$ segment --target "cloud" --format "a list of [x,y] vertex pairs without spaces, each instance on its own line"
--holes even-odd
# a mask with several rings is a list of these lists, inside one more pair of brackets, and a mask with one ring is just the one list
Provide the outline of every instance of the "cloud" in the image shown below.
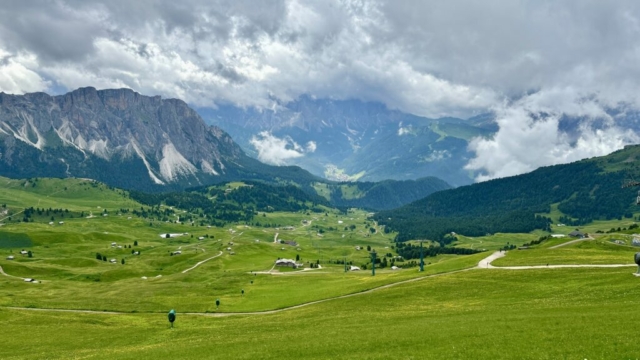
[[35,4],[12,2],[0,10],[0,46],[12,54],[24,53],[37,60],[36,72],[42,77],[51,78],[53,88],[74,89],[81,86],[110,87],[128,87],[140,92],[180,98],[199,106],[215,106],[220,103],[271,109],[275,104],[290,101],[304,94],[342,99],[355,98],[385,102],[390,107],[422,115],[463,115],[486,108],[496,101],[496,93],[490,88],[452,81],[433,71],[418,70],[415,61],[422,55],[413,53],[406,45],[414,41],[394,29],[382,4],[332,0],[320,3],[294,0],[270,1],[257,5],[251,1],[187,1],[180,3],[169,1],[60,1]]
[[[215,107],[220,104],[273,109],[304,94],[319,98],[352,99],[381,102],[392,108],[427,117],[455,116],[466,117],[492,110],[498,113],[501,130],[493,140],[475,140],[470,149],[477,155],[468,165],[488,178],[600,153],[634,140],[617,117],[607,115],[614,108],[640,110],[640,2],[623,0],[614,3],[592,0],[573,2],[489,0],[483,2],[458,0],[442,2],[411,1],[303,0],[229,0],[139,1],[59,0],[43,2],[9,1],[0,10],[0,91],[15,93],[70,90],[86,85],[99,88],[128,87],[145,94],[180,98],[199,107]],[[550,138],[553,149],[547,149],[532,158],[513,141],[531,144],[545,139],[542,133]],[[505,162],[502,168],[491,160],[487,149],[498,151]],[[566,117],[575,117],[571,132],[566,130]],[[608,142],[589,138],[596,135],[605,136]],[[305,150],[292,148],[290,156]]]
[[250,142],[255,148],[258,153],[258,159],[265,163],[275,165],[286,165],[289,160],[301,157],[308,153],[316,152],[316,143],[312,141],[308,142],[304,148],[298,144],[289,137],[279,138],[266,131],[264,131],[251,138]]
[[22,54],[15,56],[11,56],[5,52],[0,47],[0,90],[9,93],[20,93],[42,91],[48,87],[50,83],[41,77],[34,68],[36,62],[33,56]]
[[315,141],[309,141],[306,146],[306,150],[307,152],[312,153],[316,151],[317,147],[317,145]]
[[[608,154],[626,145],[640,142],[640,137],[632,130],[618,127],[603,105],[592,99],[575,97],[576,93],[569,89],[564,91],[557,89],[553,91],[540,93],[526,97],[515,103],[496,108],[497,123],[501,127],[492,139],[474,138],[468,148],[476,154],[465,167],[479,173],[475,180],[481,181],[529,172],[541,166],[566,163],[590,157]],[[574,121],[573,126],[561,126],[563,121]]]
[[10,2],[0,9],[0,47],[12,55],[24,54],[37,64],[32,70],[41,77],[51,79],[50,87],[71,89],[89,85],[98,87],[125,86],[140,92],[180,98],[200,106],[213,106],[222,103],[269,108],[304,94],[341,99],[355,98],[382,102],[393,108],[424,116],[467,116],[482,112],[504,100],[552,87],[577,86],[612,102],[632,98],[636,103],[639,96],[632,90],[640,77],[640,4],[631,0],[609,4],[596,1],[585,1],[579,3],[489,1],[481,3],[460,0],[436,3],[416,1],[339,1],[271,0],[258,4],[249,0],[124,1],[61,0],[49,2]]

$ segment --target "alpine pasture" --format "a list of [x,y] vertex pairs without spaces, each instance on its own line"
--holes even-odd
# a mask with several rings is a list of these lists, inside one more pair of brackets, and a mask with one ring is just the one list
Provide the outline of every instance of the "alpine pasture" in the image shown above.
[[[426,258],[424,273],[407,260],[394,262],[401,269],[378,268],[372,277],[369,247],[387,261],[396,260],[392,233],[386,234],[363,210],[353,209],[343,212],[325,207],[323,212],[259,212],[256,217],[267,227],[232,222],[219,227],[179,221],[182,209],[169,209],[167,221],[135,214],[148,207],[130,199],[127,193],[90,180],[76,179],[0,180],[0,265],[7,276],[0,275],[0,319],[5,337],[0,359],[41,358],[218,358],[243,359],[256,358],[355,359],[398,358],[585,359],[639,357],[632,326],[640,319],[634,310],[640,294],[634,266],[611,268],[556,268],[550,265],[633,264],[630,222],[619,222],[625,231],[598,235],[560,247],[574,238],[552,238],[523,250],[512,250],[490,264],[494,266],[546,266],[550,267],[513,270],[477,267],[479,262],[504,245],[525,245],[547,233],[497,234],[479,238],[458,237],[457,246],[487,251],[471,255],[442,255]],[[295,269],[274,267],[276,258],[294,259],[303,266]],[[166,316],[170,308],[178,313],[172,330]],[[363,270],[345,272],[345,263]],[[608,222],[599,228],[619,227]]]

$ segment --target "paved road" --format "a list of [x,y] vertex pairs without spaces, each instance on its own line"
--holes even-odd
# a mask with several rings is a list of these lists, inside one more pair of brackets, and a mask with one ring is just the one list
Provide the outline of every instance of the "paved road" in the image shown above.
[[496,252],[488,257],[480,261],[477,268],[488,269],[520,270],[535,269],[544,269],[567,268],[612,268],[629,267],[633,267],[638,266],[635,264],[609,264],[597,265],[593,264],[567,265],[545,265],[523,266],[509,266],[497,267],[490,264],[497,259],[505,256],[507,254],[504,252]]

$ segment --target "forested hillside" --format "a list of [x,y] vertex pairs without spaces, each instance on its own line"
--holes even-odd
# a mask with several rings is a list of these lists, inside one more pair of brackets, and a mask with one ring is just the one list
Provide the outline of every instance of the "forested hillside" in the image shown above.
[[183,209],[190,213],[198,214],[199,218],[194,219],[191,215],[187,215],[180,221],[189,221],[193,220],[203,224],[222,226],[224,222],[252,222],[257,212],[290,211],[294,212],[302,210],[320,212],[325,210],[317,205],[328,205],[327,201],[317,196],[308,195],[297,187],[292,185],[284,186],[273,186],[258,182],[236,183],[235,186],[224,185],[195,188],[180,192],[158,193],[151,194],[133,191],[130,192],[131,198],[154,209],[159,209],[161,205]]
[[375,219],[387,226],[387,231],[399,231],[398,241],[420,238],[428,238],[446,243],[444,235],[454,232],[470,236],[476,236],[499,232],[527,232],[537,229],[547,229],[551,221],[548,217],[552,204],[558,204],[558,209],[566,215],[565,219],[577,224],[584,224],[596,219],[610,219],[632,216],[637,189],[627,188],[622,190],[621,185],[626,181],[637,177],[639,167],[636,158],[640,153],[640,147],[633,146],[604,157],[585,160],[569,164],[545,167],[527,174],[484,182],[437,193],[398,209],[377,213]]
[[[330,198],[333,205],[339,207],[355,207],[376,210],[382,210],[396,208],[420,198],[422,194],[430,194],[439,191],[452,188],[447,183],[437,178],[431,177],[414,180],[399,181],[391,180],[379,182],[362,182],[350,183],[330,184],[331,194]],[[356,187],[357,191],[355,195],[351,195],[345,190]]]

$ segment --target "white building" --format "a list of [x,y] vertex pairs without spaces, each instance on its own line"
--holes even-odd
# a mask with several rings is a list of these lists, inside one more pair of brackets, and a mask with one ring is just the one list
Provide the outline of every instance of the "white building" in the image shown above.
[[300,265],[296,263],[295,260],[289,259],[280,259],[275,261],[275,266],[284,267],[291,267],[295,269],[296,268]]

